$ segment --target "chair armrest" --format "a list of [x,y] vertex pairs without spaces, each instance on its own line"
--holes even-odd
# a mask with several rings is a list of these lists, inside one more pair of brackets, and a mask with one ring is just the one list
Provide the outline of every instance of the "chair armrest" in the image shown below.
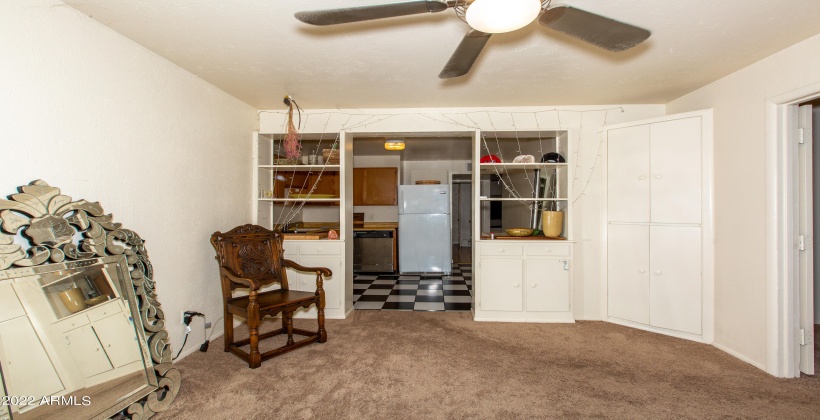
[[251,291],[255,291],[259,289],[261,285],[257,280],[246,278],[240,276],[228,267],[220,267],[220,273],[234,283],[238,283],[249,287]]
[[324,276],[324,277],[328,277],[332,275],[332,271],[330,269],[323,267],[305,267],[298,264],[293,261],[284,258],[283,262],[284,266],[288,268],[292,268],[298,271],[311,272],[315,272],[316,274],[320,274]]

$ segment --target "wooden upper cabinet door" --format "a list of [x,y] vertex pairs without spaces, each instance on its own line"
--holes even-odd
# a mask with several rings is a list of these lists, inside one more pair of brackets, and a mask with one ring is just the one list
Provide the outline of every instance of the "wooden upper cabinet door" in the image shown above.
[[353,186],[354,206],[377,206],[375,205],[387,206],[398,205],[397,197],[398,171],[396,167],[388,167],[384,168],[354,168],[353,175]]

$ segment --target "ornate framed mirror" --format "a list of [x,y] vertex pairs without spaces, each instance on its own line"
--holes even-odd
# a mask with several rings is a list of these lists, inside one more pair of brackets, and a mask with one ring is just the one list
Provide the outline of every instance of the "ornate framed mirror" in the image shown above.
[[123,228],[95,202],[75,201],[41,180],[19,188],[20,192],[0,201],[0,372],[2,381],[0,419],[71,418],[78,419],[120,417],[139,419],[167,409],[177,394],[180,384],[180,373],[171,365],[172,351],[167,339],[164,315],[157,300],[152,268],[142,239],[134,232]]

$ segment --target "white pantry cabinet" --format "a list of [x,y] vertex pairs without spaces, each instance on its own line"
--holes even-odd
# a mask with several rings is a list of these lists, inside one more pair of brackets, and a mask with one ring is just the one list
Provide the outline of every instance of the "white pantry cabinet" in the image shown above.
[[606,296],[605,312],[609,321],[694,340],[711,342],[713,335],[713,285],[712,168],[712,138],[711,111],[700,111],[607,127],[606,132],[604,186],[605,232],[604,272]]

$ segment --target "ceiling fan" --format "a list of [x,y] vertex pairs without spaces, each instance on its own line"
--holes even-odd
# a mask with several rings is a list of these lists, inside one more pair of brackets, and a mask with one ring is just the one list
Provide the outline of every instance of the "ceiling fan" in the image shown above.
[[648,38],[651,34],[648,30],[579,9],[562,5],[551,6],[551,0],[417,0],[367,6],[297,12],[294,17],[305,23],[322,26],[364,21],[426,13],[437,13],[453,8],[457,16],[473,28],[467,33],[439,75],[443,79],[458,77],[467,74],[492,34],[508,32],[522,28],[537,18],[541,25],[610,51],[618,52],[634,47]]

